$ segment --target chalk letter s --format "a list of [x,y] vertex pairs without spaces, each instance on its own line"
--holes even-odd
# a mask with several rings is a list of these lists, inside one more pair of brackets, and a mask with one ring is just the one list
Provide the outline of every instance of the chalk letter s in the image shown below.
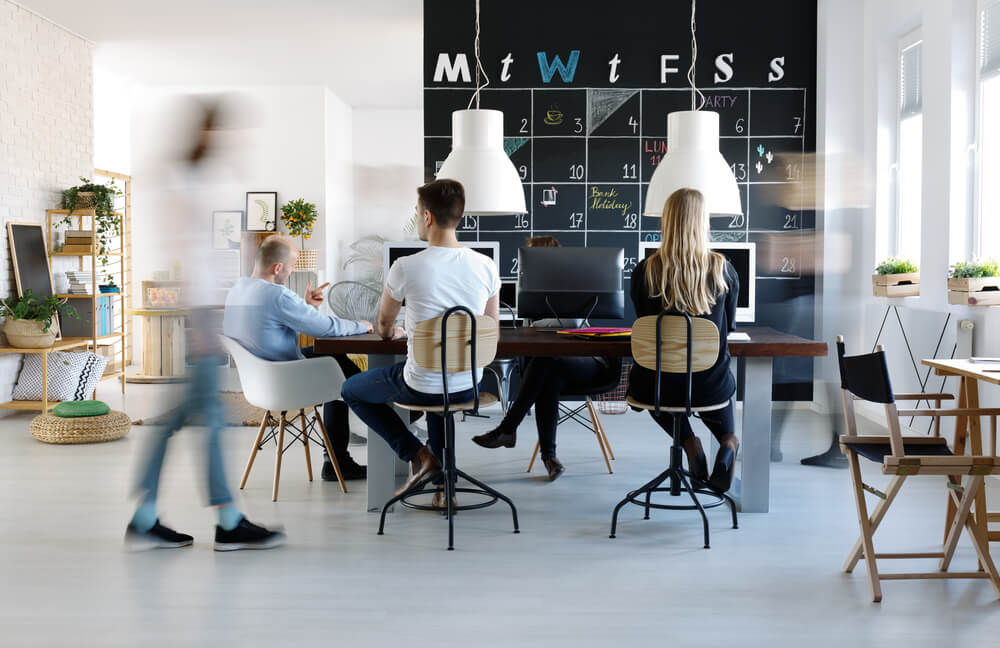
[[537,52],[537,56],[542,80],[546,84],[550,83],[555,72],[558,71],[564,83],[572,83],[574,78],[580,54],[580,50],[572,50],[566,64],[563,63],[558,55],[555,55],[551,64],[547,61],[547,56],[545,52]]
[[770,65],[771,71],[768,76],[768,81],[773,82],[780,81],[786,75],[783,67],[785,63],[785,57],[776,57],[771,60]]
[[441,52],[438,58],[433,79],[434,83],[440,83],[446,74],[448,82],[456,82],[460,77],[462,82],[471,82],[471,77],[467,57],[465,53],[456,54],[454,65],[450,60],[448,54]]
[[733,53],[724,53],[716,57],[715,64],[718,71],[714,74],[714,83],[725,83],[732,79],[734,72],[732,65],[734,56]]

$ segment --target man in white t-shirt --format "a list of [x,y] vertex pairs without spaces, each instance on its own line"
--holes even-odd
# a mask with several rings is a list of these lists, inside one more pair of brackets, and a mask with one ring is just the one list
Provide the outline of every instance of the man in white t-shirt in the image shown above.
[[[430,245],[425,251],[398,259],[389,270],[374,330],[385,339],[412,334],[418,322],[439,317],[454,306],[465,306],[475,313],[499,319],[500,278],[492,259],[460,245],[455,230],[463,215],[465,200],[463,186],[455,180],[439,179],[418,188],[417,226],[420,237]],[[422,369],[415,363],[412,342],[408,342],[407,362],[358,374],[345,382],[341,392],[343,399],[364,422],[388,443],[402,460],[411,462],[412,474],[397,494],[404,492],[429,475],[440,469],[444,435],[444,420],[439,415],[427,415],[428,446],[423,446],[389,405],[394,402],[421,405],[439,405],[443,403],[443,388],[440,372]],[[473,397],[472,375],[459,373],[448,379],[449,397],[452,402],[471,401]],[[406,303],[405,331],[394,325],[404,299]],[[479,369],[477,381],[483,377]]]

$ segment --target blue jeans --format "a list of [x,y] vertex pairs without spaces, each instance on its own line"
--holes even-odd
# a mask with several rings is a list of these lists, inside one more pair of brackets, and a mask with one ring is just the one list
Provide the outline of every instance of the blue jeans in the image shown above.
[[185,396],[177,408],[170,413],[170,418],[166,426],[159,430],[152,430],[147,444],[147,453],[138,473],[135,490],[144,502],[155,501],[165,455],[170,438],[190,420],[200,414],[202,424],[209,428],[205,437],[205,454],[210,506],[229,504],[233,499],[227,484],[219,438],[224,422],[222,404],[218,394],[218,365],[213,356],[199,358],[190,375]]
[[[416,405],[440,405],[444,403],[442,394],[426,394],[409,388],[403,378],[403,362],[388,367],[372,369],[349,378],[341,388],[341,396],[351,409],[373,430],[388,443],[400,459],[408,461],[414,457],[422,444],[390,406],[394,402]],[[441,460],[444,443],[444,420],[442,416],[428,413],[427,417],[428,447]],[[473,401],[474,389],[464,391],[449,393],[449,401],[455,403]]]

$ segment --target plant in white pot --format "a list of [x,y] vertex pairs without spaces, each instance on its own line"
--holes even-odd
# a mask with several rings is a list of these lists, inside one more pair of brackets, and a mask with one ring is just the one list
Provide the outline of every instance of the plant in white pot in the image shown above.
[[57,335],[54,317],[58,314],[79,319],[76,310],[53,295],[39,299],[29,288],[21,298],[12,295],[0,300],[0,315],[6,317],[3,330],[11,346],[19,348],[47,348],[53,345]]

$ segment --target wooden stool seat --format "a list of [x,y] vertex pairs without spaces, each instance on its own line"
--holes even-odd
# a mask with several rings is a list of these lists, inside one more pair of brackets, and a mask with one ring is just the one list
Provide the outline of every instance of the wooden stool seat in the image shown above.
[[[399,403],[394,403],[394,406],[407,410],[429,413],[442,413],[446,410],[443,405],[418,405]],[[471,411],[476,407],[473,401],[458,403],[449,403],[449,410],[452,412]],[[499,401],[496,395],[486,392],[480,392],[479,405],[482,407],[494,404]]]
[[[709,405],[705,406],[691,407],[691,412],[695,413],[702,412],[714,411],[725,408],[729,404],[729,400],[723,403]],[[629,406],[641,409],[652,411],[656,409],[656,405],[641,402],[628,395],[626,402]],[[673,413],[683,413],[687,411],[687,408],[682,406],[678,407],[660,405],[660,412]]]

